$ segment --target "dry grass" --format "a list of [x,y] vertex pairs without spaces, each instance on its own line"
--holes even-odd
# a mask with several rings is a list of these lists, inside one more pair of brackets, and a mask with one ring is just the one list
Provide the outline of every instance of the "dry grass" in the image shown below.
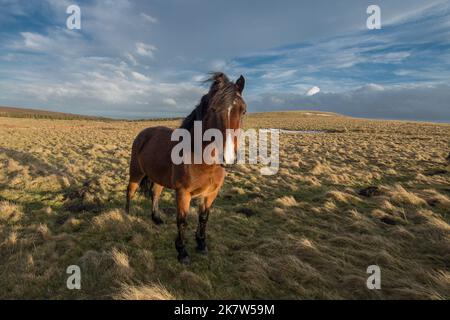
[[22,218],[23,214],[19,206],[18,206],[7,201],[4,201],[0,202],[0,221],[4,222],[5,223],[14,223],[20,221]]
[[[315,115],[311,112],[251,114],[246,121],[248,127],[324,131],[317,134],[281,134],[280,173],[271,177],[259,175],[259,166],[240,165],[229,169],[225,185],[214,207],[208,227],[209,255],[204,257],[195,253],[193,240],[196,223],[195,209],[189,217],[188,248],[192,256],[192,266],[186,267],[177,264],[173,241],[176,233],[173,192],[163,192],[161,203],[167,224],[155,227],[150,218],[150,203],[141,197],[136,198],[131,215],[126,215],[123,210],[129,156],[132,139],[144,127],[158,125],[176,126],[178,121],[130,122],[66,121],[0,118],[0,298],[99,299],[199,299],[250,298],[327,299],[450,299],[449,273],[450,257],[450,169],[445,159],[449,152],[450,126],[443,124],[362,120],[332,115]],[[382,271],[382,290],[372,291],[365,287],[367,265],[378,264]],[[66,289],[66,267],[75,264],[82,269],[82,290]],[[363,195],[360,190],[374,185],[376,191]]]
[[291,207],[299,205],[293,196],[285,196],[280,198],[279,198],[275,200],[275,203],[282,206],[287,207]]
[[165,288],[160,284],[158,285],[150,285],[134,286],[124,285],[121,289],[120,293],[114,296],[115,299],[134,300],[175,300],[175,297]]

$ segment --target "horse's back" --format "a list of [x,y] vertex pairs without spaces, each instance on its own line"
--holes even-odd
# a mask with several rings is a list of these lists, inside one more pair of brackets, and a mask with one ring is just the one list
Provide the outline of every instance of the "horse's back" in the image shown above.
[[166,139],[169,141],[173,130],[167,127],[161,126],[155,127],[150,127],[143,130],[138,134],[134,141],[132,148],[133,153],[139,154],[142,150],[145,145],[149,143],[153,140],[157,140]]

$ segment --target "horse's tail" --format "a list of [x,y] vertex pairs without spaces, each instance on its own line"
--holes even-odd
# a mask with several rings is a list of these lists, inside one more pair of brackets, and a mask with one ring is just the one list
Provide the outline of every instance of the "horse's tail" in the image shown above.
[[139,192],[148,198],[151,198],[152,192],[153,182],[149,180],[147,176],[145,176],[141,181],[139,187]]

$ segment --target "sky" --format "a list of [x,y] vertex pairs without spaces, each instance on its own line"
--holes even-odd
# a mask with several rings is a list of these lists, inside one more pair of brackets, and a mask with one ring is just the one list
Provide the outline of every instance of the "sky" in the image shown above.
[[[209,88],[203,82],[211,71],[224,71],[233,81],[243,74],[247,81],[244,96],[250,112],[281,110],[313,110],[330,111],[357,117],[437,121],[450,122],[450,1],[410,0],[282,1],[250,0],[153,0],[149,1],[113,0],[74,1],[68,0],[0,0],[0,105],[23,107],[118,118],[180,117],[190,112]],[[377,4],[381,11],[381,30],[369,30],[366,25],[368,5]],[[81,30],[69,30],[66,25],[68,6],[77,4],[81,11]]]

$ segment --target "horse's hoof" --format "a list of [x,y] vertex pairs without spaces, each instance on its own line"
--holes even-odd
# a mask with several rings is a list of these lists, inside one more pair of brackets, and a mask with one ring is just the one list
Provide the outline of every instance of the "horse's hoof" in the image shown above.
[[164,223],[164,221],[160,218],[162,217],[156,216],[152,216],[152,219],[155,224],[159,225]]
[[178,261],[183,265],[190,265],[191,262],[189,257],[190,256],[186,255],[181,257],[179,255],[178,257]]

